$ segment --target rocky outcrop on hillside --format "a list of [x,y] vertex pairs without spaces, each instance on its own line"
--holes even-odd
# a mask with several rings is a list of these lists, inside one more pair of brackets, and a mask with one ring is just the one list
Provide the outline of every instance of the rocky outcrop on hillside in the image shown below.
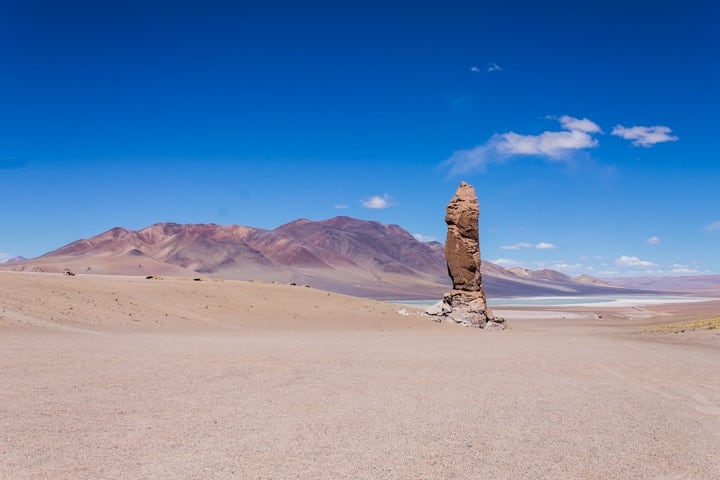
[[479,205],[474,188],[469,184],[462,182],[447,207],[445,221],[448,227],[445,250],[448,272],[453,284],[452,290],[444,296],[443,300],[429,308],[427,313],[440,319],[444,319],[470,327],[500,329],[506,328],[504,319],[494,316],[488,307],[482,285],[481,263],[479,247]]

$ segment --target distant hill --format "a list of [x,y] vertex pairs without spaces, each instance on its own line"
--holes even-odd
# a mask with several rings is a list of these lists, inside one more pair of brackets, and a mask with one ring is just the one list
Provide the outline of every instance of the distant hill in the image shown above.
[[712,293],[716,295],[720,292],[720,275],[696,275],[692,276],[641,277],[617,278],[605,279],[607,284],[623,288],[651,290],[689,293]]
[[[341,216],[321,221],[299,219],[271,230],[235,225],[159,223],[139,230],[129,230],[117,227],[93,237],[76,241],[36,258],[2,265],[2,269],[55,272],[69,269],[78,274],[102,274],[207,276],[234,279],[292,282],[349,294],[379,298],[438,298],[450,288],[442,244],[435,242],[421,242],[399,226]],[[609,286],[592,277],[573,278],[551,270],[506,269],[487,261],[483,261],[483,282],[488,296],[571,295],[616,292],[618,287]]]
[[4,262],[2,263],[7,264],[11,264],[21,262],[27,260],[25,257],[19,256],[15,256],[17,257],[10,258]]

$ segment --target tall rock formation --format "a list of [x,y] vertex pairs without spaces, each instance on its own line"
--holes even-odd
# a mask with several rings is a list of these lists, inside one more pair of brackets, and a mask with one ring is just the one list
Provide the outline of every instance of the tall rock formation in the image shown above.
[[494,329],[505,329],[505,320],[494,316],[487,306],[486,299],[482,286],[481,265],[479,246],[479,206],[475,189],[463,181],[460,185],[446,209],[445,221],[448,226],[445,249],[448,272],[453,284],[452,291],[445,294],[443,300],[432,306],[426,313],[437,317],[439,322],[444,319],[470,327]]

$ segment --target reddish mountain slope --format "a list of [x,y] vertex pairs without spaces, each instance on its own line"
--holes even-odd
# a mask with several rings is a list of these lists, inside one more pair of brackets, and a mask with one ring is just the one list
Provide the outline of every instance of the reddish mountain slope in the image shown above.
[[[443,246],[437,242],[421,243],[399,226],[344,217],[335,217],[324,221],[297,220],[271,230],[240,226],[223,226],[212,224],[192,224],[160,223],[135,231],[118,227],[91,238],[77,241],[35,259],[14,263],[1,268],[14,270],[57,271],[70,269],[78,273],[194,275],[200,274],[235,279],[251,279],[308,284],[325,289],[358,295],[389,298],[436,298],[449,289]],[[609,288],[575,281],[569,277],[551,270],[538,272],[524,271],[511,272],[489,262],[483,262],[484,283],[487,293],[494,296],[529,295],[563,295],[601,293]]]

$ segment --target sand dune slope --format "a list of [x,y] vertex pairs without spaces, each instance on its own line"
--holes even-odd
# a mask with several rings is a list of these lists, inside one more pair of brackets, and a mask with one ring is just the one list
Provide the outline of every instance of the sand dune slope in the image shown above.
[[720,477],[720,381],[720,337],[713,331],[668,335],[640,333],[653,319],[631,320],[621,312],[582,312],[546,318],[510,312],[512,330],[489,332],[431,323],[424,317],[398,315],[398,306],[341,296],[303,287],[227,281],[43,275],[0,273],[0,478],[219,478],[291,478],[626,479],[714,479]]

